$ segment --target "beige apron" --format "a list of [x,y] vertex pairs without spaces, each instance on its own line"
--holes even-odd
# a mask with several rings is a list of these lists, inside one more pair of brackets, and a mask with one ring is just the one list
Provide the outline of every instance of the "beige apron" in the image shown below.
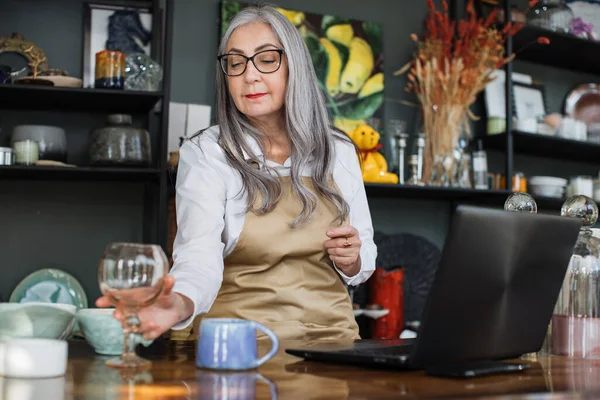
[[[309,223],[293,230],[289,225],[302,209],[300,201],[293,195],[290,177],[280,177],[279,181],[282,187],[282,197],[272,212],[262,215],[246,214],[244,226],[234,251],[224,259],[224,273],[222,286],[211,309],[203,318],[240,318],[259,322],[270,328],[281,340],[350,339],[359,339],[358,330],[348,293],[340,277],[333,267],[324,246],[327,230],[333,226],[336,213],[335,207],[328,201],[320,198],[315,214]],[[306,185],[312,189],[311,179],[303,178]],[[194,331],[198,333],[199,317],[194,324]]]

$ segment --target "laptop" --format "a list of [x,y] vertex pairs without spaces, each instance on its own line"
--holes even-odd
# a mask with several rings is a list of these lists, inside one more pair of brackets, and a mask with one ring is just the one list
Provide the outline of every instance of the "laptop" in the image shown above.
[[354,342],[350,344],[338,344],[323,342],[313,342],[302,348],[288,348],[285,352],[308,360],[401,369],[426,369],[433,375],[470,376],[524,369],[527,364],[512,364],[497,361],[520,357],[524,354],[539,351],[543,344],[548,327],[582,223],[580,219],[552,215],[523,213],[461,205],[456,208],[434,280],[429,292],[416,339],[412,340],[398,339]]

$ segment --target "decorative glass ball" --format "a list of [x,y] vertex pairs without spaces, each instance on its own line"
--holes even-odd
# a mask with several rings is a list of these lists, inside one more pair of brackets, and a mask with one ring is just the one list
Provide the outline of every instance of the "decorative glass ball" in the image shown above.
[[126,56],[125,77],[125,90],[152,91],[160,91],[162,86],[163,72],[161,65],[156,62],[149,56],[143,53],[131,53]]
[[582,219],[584,227],[590,227],[594,226],[598,218],[598,205],[590,198],[583,195],[576,195],[567,199],[564,203],[561,209],[561,215],[564,216],[578,218]]
[[507,199],[504,205],[504,209],[508,211],[523,212],[533,213],[533,214],[537,213],[537,204],[533,197],[526,193],[519,192],[515,192],[510,195]]

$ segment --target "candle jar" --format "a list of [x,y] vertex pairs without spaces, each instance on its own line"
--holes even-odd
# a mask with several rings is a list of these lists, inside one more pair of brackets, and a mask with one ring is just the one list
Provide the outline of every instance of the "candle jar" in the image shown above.
[[15,154],[14,158],[15,164],[26,165],[30,165],[34,164],[38,161],[39,157],[39,146],[37,142],[32,140],[23,140],[21,141],[17,141],[13,143],[14,153]]
[[125,69],[125,64],[126,58],[125,54],[119,51],[109,50],[104,50],[96,53],[95,76],[95,82],[94,87],[97,88],[124,89]]

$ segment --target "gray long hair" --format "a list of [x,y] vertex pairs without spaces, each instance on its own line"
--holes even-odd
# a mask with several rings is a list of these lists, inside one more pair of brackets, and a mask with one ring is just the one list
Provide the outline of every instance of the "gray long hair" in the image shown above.
[[[233,18],[222,39],[219,49],[219,54],[225,53],[228,40],[235,29],[251,23],[259,22],[268,24],[283,46],[289,70],[285,102],[286,127],[291,141],[291,180],[294,195],[301,201],[303,209],[291,224],[292,228],[302,225],[312,219],[317,206],[317,196],[303,184],[300,174],[304,167],[310,163],[312,170],[312,182],[317,194],[331,202],[337,209],[336,221],[341,224],[349,213],[349,206],[342,196],[329,186],[329,180],[333,158],[334,140],[345,140],[351,143],[350,139],[341,133],[334,135],[329,125],[329,119],[323,95],[318,85],[310,54],[298,30],[281,14],[271,6],[259,5],[245,8]],[[267,213],[273,209],[281,197],[282,191],[280,184],[267,168],[255,169],[244,159],[243,150],[249,155],[252,163],[260,163],[244,139],[244,135],[249,135],[255,139],[264,153],[263,135],[236,107],[228,90],[226,78],[217,61],[217,117],[220,128],[219,143],[223,150],[230,165],[240,173],[249,202],[248,209],[258,214]],[[260,193],[263,204],[254,205]]]

